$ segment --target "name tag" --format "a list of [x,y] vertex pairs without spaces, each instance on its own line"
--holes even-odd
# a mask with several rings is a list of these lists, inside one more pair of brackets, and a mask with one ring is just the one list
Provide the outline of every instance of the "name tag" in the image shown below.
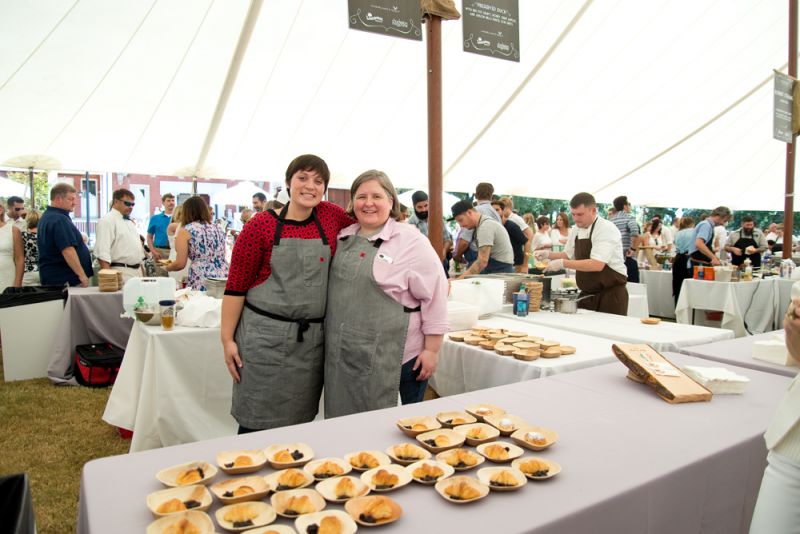
[[380,253],[377,255],[379,259],[389,264],[393,264],[393,258],[383,253]]

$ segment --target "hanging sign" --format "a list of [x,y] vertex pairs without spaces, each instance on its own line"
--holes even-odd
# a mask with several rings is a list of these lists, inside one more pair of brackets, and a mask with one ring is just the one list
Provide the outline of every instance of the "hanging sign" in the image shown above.
[[467,52],[518,62],[520,61],[518,16],[519,12],[519,5],[518,0],[483,0],[479,1],[462,0],[462,15],[463,49]]
[[385,35],[420,41],[422,40],[420,5],[418,0],[348,0],[349,28]]
[[775,70],[774,81],[774,88],[773,92],[774,98],[773,131],[773,137],[781,142],[791,143],[793,139],[792,122],[793,96],[794,80],[788,76]]

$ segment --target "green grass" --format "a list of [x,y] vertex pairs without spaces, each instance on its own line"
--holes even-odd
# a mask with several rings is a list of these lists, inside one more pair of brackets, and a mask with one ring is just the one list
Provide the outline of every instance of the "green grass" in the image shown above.
[[0,476],[26,471],[29,477],[38,532],[45,534],[60,534],[75,531],[81,471],[84,463],[94,459],[127,453],[130,442],[120,438],[115,429],[101,420],[111,388],[55,387],[46,379],[5,382],[0,366]]

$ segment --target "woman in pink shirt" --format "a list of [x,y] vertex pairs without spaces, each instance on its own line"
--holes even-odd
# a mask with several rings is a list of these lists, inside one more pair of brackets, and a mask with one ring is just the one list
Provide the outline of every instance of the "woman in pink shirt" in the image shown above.
[[429,378],[436,368],[443,335],[448,329],[446,305],[447,283],[438,256],[427,239],[415,227],[397,222],[400,206],[395,189],[384,172],[370,170],[358,177],[351,186],[351,206],[349,210],[359,222],[339,232],[337,254],[331,264],[328,288],[328,305],[325,322],[325,418],[396,406],[398,389],[403,403],[421,402]]

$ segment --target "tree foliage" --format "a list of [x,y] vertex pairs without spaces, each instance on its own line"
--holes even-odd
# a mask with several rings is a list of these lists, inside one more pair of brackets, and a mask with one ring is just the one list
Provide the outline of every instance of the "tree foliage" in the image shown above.
[[[34,172],[34,189],[36,208],[40,210],[44,209],[49,201],[49,194],[48,173],[39,171],[41,172]],[[7,178],[19,183],[29,185],[29,173],[18,171],[7,172]],[[30,195],[23,198],[27,206],[31,206],[30,199]]]

